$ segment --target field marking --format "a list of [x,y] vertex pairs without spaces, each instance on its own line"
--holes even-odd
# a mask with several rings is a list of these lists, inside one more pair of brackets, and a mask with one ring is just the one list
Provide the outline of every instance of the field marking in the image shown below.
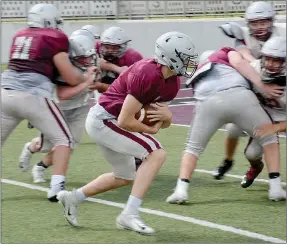
[[[177,220],[210,228],[224,231],[233,233],[234,234],[244,236],[251,238],[262,240],[267,242],[276,243],[286,243],[286,241],[281,239],[268,236],[261,234],[240,229],[230,226],[220,224],[216,224],[216,223],[198,219],[181,215],[155,210],[144,208],[140,208],[141,212],[158,216]],[[12,180],[5,179],[1,179],[1,182],[7,184],[24,187],[29,189],[42,191],[47,192],[48,188],[16,181]],[[87,198],[86,200],[90,202],[98,203],[106,205],[120,208],[124,208],[125,204],[105,200],[93,198]]]
[[[212,171],[201,169],[195,169],[195,171],[201,173],[211,174],[214,172]],[[225,174],[225,176],[238,179],[242,179],[243,177],[244,176],[229,174]],[[255,181],[265,183],[269,183],[269,180],[263,179],[255,179]],[[286,182],[281,182],[281,185],[286,186]]]

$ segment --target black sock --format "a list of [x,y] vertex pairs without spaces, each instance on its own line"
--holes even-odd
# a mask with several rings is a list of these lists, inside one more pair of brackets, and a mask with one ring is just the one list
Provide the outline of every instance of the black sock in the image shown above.
[[271,179],[275,179],[279,177],[280,177],[280,173],[278,172],[272,172],[274,173],[269,173],[269,178]]
[[43,168],[48,168],[48,166],[47,166],[41,161],[36,165],[38,166],[45,167]]
[[230,160],[226,159],[224,160],[225,164],[227,164],[228,166],[232,165],[233,161],[234,160]]
[[181,179],[181,181],[185,182],[190,183],[190,180],[186,179]]

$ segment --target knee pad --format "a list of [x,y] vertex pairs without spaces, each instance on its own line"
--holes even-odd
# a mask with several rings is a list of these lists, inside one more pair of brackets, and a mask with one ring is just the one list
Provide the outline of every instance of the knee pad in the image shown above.
[[242,131],[243,130],[236,125],[234,124],[227,124],[226,129],[226,135],[230,138],[235,138],[233,139],[238,138],[244,136],[246,136],[246,133]]
[[261,158],[262,158],[263,153],[263,149],[259,142],[255,139],[250,139],[253,140],[249,142],[246,148],[244,153],[245,153],[246,158],[250,161],[255,161],[260,159]]

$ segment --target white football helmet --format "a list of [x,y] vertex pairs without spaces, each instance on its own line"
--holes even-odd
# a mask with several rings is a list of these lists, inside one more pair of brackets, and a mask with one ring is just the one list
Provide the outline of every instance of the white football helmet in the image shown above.
[[[180,76],[191,77],[194,73],[196,69],[198,64],[197,59],[198,55],[199,54],[195,53],[195,48],[190,37],[182,33],[178,32],[167,32],[159,37],[156,41],[155,46],[155,57],[158,63],[168,66],[173,72]],[[193,69],[188,72],[188,68]]]
[[94,37],[92,33],[86,30],[80,29],[78,30],[77,30],[73,32],[72,32],[71,36],[83,35],[94,41]]
[[58,29],[63,23],[63,21],[61,17],[59,12],[55,6],[51,4],[41,3],[42,4],[37,4],[35,5],[29,10],[27,18],[27,23],[29,27],[43,28],[47,28]]
[[96,26],[90,25],[86,25],[84,26],[80,29],[85,30],[86,30],[92,33],[92,34],[96,40],[99,39],[100,39],[100,29]]
[[[272,31],[273,22],[275,17],[275,13],[272,7],[269,3],[262,1],[256,1],[258,2],[253,2],[247,9],[245,13],[245,18],[247,22],[250,32],[255,37],[260,40],[265,41],[268,39]],[[260,19],[262,21],[267,20],[263,23],[259,23]]]
[[[262,54],[261,63],[262,71],[261,71],[264,78],[268,77],[272,78],[280,76],[286,76],[286,38],[277,36],[278,37],[273,37],[268,40],[263,46],[261,50],[261,56]],[[268,78],[263,80],[268,81]]]
[[205,51],[201,54],[199,58],[199,62],[198,64],[199,66],[208,61],[209,56],[210,56],[217,51],[213,50],[207,50]]
[[[101,49],[100,51],[102,56],[108,61],[112,62],[117,59],[121,58],[126,51],[127,49],[127,44],[132,40],[127,37],[127,36],[122,28],[118,27],[110,27],[104,31],[101,36],[100,40],[102,45],[101,44]],[[103,47],[105,44],[113,46],[119,46],[119,49],[108,51]]]
[[70,48],[69,49],[69,55],[72,62],[75,66],[84,71],[89,67],[90,67],[96,64],[97,59],[97,55],[94,46],[94,40],[92,40],[88,37],[84,35],[71,35],[69,39]]

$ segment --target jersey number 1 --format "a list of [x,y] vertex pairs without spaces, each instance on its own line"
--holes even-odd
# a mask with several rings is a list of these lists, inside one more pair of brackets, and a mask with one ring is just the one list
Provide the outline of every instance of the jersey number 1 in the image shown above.
[[15,47],[16,46],[12,55],[12,59],[29,59],[30,48],[32,43],[33,37],[17,37],[14,42]]

